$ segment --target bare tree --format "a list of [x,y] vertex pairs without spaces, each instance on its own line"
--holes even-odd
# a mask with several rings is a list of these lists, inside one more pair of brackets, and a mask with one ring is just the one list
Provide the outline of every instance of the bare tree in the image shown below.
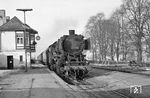
[[92,49],[91,50],[93,54],[93,61],[97,60],[97,46],[96,33],[95,34],[96,29],[95,25],[96,17],[95,16],[91,16],[93,17],[89,17],[91,18],[89,19],[87,24],[86,27],[86,31],[85,31],[91,38],[91,47]]
[[[117,9],[112,15],[110,19],[111,20],[115,23],[115,27],[116,26],[114,30],[115,30],[116,34],[115,40],[116,39],[115,41],[116,45],[115,46],[116,50],[115,48],[116,52],[115,50],[116,54],[117,62],[119,60],[120,50],[120,48],[121,44],[120,46],[121,42],[121,32],[123,32],[123,29],[122,30],[121,27],[122,25],[122,29],[123,27],[122,23],[123,25],[123,21],[122,17],[123,15],[120,10]],[[122,20],[122,21],[121,22],[121,20]]]
[[128,21],[128,29],[130,32],[130,34],[131,32],[133,37],[134,35],[134,39],[136,43],[137,55],[137,59],[138,63],[141,63],[142,61],[142,39],[144,36],[144,26],[146,25],[146,21],[149,19],[148,16],[148,12],[149,10],[147,9],[148,5],[148,0],[124,0],[124,4],[123,5],[125,12],[126,12],[125,17]]

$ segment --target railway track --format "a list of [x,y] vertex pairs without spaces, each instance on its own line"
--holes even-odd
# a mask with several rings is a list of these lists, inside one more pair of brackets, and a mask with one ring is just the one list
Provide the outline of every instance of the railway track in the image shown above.
[[[109,86],[107,89],[107,85],[105,86],[100,86],[96,80],[94,81],[90,81],[87,79],[86,79],[82,81],[75,82],[69,81],[69,83],[67,79],[67,81],[65,80],[64,80],[65,79],[61,77],[61,79],[63,79],[66,83],[66,85],[69,89],[71,92],[69,92],[66,90],[67,92],[73,96],[74,96],[78,94],[81,94],[79,95],[83,97],[81,98],[131,98],[131,96],[127,94],[123,93],[125,92],[121,92],[118,90],[119,91],[115,90],[109,90]],[[73,88],[75,87],[79,88],[77,89]],[[75,97],[73,98],[77,98],[79,97]],[[133,95],[132,98],[134,98]]]
[[[92,98],[128,98],[130,97],[126,95],[116,91],[105,91],[107,90],[103,88],[103,91],[100,87],[94,88],[96,87],[90,84],[91,82],[91,80],[89,84],[88,82],[86,83],[91,85],[84,85],[80,86],[82,85],[77,85],[77,87],[85,93],[87,94]],[[96,90],[97,88],[97,91],[94,92],[94,90]],[[93,82],[94,85],[96,82]]]
[[[107,90],[103,88],[103,89],[102,91],[101,87],[97,87],[93,86],[96,82],[92,82],[94,83],[92,85],[90,80],[90,82],[86,81],[80,81],[82,82],[73,85],[67,84],[66,85],[69,89],[76,93],[80,94],[82,97],[83,98],[130,98],[130,97],[117,91],[107,91]],[[77,89],[73,88],[75,87],[79,88]]]
[[100,97],[91,92],[86,91],[85,89],[78,85],[75,86],[79,88],[78,90],[77,90],[73,88],[68,84],[67,85],[72,91],[76,92],[80,92],[80,95],[84,98],[100,98]]
[[[111,90],[110,92],[109,88],[106,87],[109,85],[105,85],[101,86],[102,85],[98,84],[96,80],[94,81],[90,81],[86,78],[85,80],[78,83],[73,84],[78,87],[80,91],[88,95],[89,98],[130,98],[130,96],[121,92],[115,91],[117,90]],[[97,72],[99,71],[94,70],[93,71],[94,73],[92,73],[90,73],[95,75],[100,72]],[[95,71],[97,73],[95,74]],[[91,78],[90,76],[89,78]]]

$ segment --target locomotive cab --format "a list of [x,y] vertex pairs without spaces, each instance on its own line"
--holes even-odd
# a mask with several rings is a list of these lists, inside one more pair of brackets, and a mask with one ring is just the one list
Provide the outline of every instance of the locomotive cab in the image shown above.
[[85,44],[84,49],[85,50],[90,50],[91,49],[90,38],[84,40],[84,46]]

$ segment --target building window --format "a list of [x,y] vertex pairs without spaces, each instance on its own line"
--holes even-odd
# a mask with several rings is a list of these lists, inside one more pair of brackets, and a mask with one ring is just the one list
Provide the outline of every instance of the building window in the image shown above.
[[20,55],[20,62],[23,62],[23,57],[24,56]]
[[29,45],[29,38],[26,37],[26,45]]
[[31,43],[32,45],[35,40],[35,35],[33,34],[30,35],[31,41]]
[[26,45],[29,46],[29,33],[26,32],[26,36],[25,41],[26,39]]
[[17,39],[17,44],[23,44],[23,38],[19,37]]
[[23,34],[19,33],[16,35],[17,39],[17,44],[23,44],[24,40],[23,42]]

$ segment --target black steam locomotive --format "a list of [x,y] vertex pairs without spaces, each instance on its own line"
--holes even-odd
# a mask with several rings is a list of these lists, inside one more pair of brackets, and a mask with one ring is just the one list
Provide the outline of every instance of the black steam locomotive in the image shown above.
[[84,77],[88,72],[87,66],[88,64],[87,60],[85,59],[85,55],[83,54],[83,50],[89,50],[90,48],[90,43],[89,39],[83,39],[85,38],[81,35],[77,35],[74,30],[69,30],[69,35],[65,35],[63,36],[51,45],[42,53],[38,56],[38,59],[42,61],[42,63],[46,64],[47,65],[49,69],[54,71],[58,74],[65,77],[72,79],[79,80],[83,79]]

